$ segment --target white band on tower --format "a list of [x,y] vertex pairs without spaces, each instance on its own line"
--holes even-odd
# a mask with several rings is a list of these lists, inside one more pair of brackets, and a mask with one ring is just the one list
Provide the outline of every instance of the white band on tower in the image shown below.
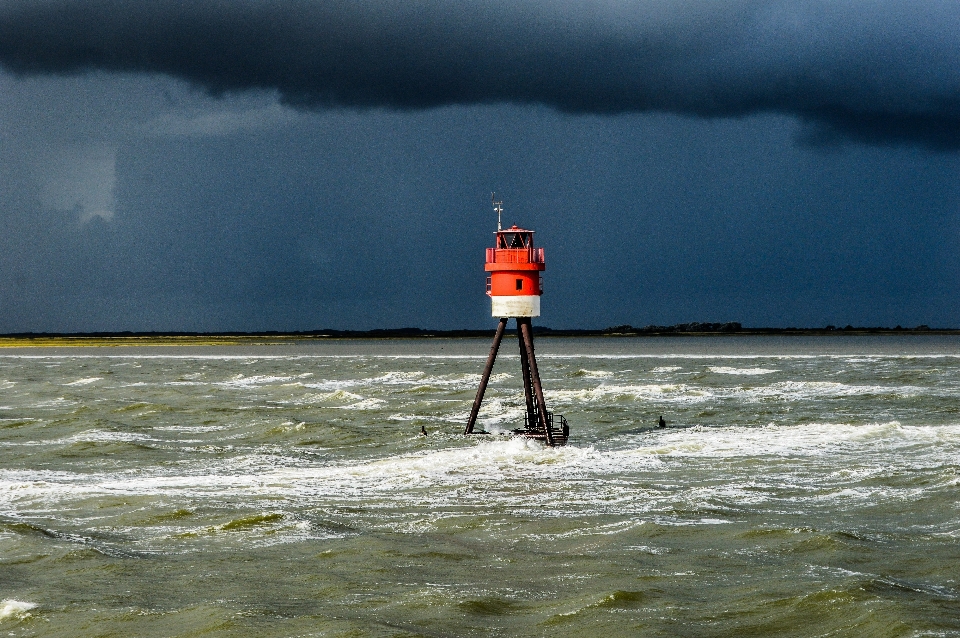
[[497,318],[506,317],[536,317],[540,316],[540,296],[536,295],[521,295],[519,296],[492,296],[492,316]]

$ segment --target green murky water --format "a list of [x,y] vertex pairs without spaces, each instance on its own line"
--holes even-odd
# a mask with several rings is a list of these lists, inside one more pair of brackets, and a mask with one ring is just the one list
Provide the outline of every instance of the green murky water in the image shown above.
[[[960,338],[919,337],[802,338],[540,339],[538,352],[548,405],[571,421],[571,445],[553,449],[499,435],[460,437],[489,344],[482,340],[345,341],[284,347],[0,350],[0,634],[27,636],[960,636]],[[514,348],[505,344],[480,420],[487,431],[502,433],[522,421],[519,362]],[[671,427],[652,428],[661,413]]]

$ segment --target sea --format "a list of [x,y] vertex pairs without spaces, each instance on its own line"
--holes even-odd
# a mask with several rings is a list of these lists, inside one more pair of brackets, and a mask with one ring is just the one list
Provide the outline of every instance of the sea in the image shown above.
[[480,413],[484,436],[462,435],[489,348],[488,339],[322,340],[271,346],[42,348],[0,349],[0,636],[437,636],[724,636],[960,637],[960,338],[950,336],[537,338],[537,354],[548,408],[570,421],[570,444],[552,449],[508,434],[522,423],[524,407],[517,341],[507,335]]

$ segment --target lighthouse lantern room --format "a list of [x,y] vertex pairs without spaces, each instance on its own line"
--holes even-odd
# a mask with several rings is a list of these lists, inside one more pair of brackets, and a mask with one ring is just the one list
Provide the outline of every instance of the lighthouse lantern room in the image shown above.
[[534,231],[521,228],[515,225],[505,230],[501,226],[502,202],[497,202],[494,194],[493,206],[498,215],[498,228],[494,247],[486,249],[487,293],[491,299],[493,316],[499,318],[498,326],[464,434],[486,433],[474,429],[483,398],[509,318],[516,320],[526,407],[525,421],[523,429],[513,430],[513,434],[543,441],[549,446],[562,445],[567,442],[569,430],[565,417],[547,412],[534,350],[531,319],[540,315],[540,298],[542,294],[542,278],[540,273],[545,269],[544,250],[534,246]]

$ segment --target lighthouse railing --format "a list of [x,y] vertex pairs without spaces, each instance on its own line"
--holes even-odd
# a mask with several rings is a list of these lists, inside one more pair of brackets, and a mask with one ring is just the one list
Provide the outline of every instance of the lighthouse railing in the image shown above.
[[544,248],[539,248],[500,249],[494,248],[486,248],[486,263],[544,263]]

